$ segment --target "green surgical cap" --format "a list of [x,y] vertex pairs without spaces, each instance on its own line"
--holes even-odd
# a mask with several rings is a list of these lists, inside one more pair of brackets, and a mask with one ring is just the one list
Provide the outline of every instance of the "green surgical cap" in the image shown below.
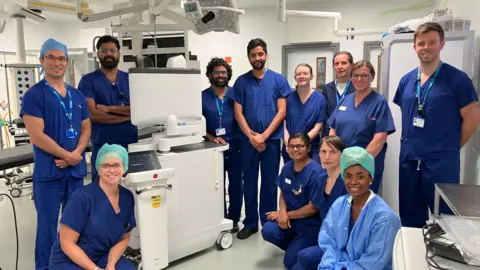
[[341,171],[341,175],[344,180],[344,173],[346,169],[352,166],[359,165],[369,172],[373,180],[375,169],[375,164],[373,156],[368,153],[365,149],[357,146],[354,147],[346,148],[342,153],[340,161]]
[[115,144],[104,144],[99,150],[97,156],[95,166],[98,172],[99,171],[101,164],[105,162],[105,160],[109,159],[110,158],[118,158],[122,160],[123,165],[124,169],[124,174],[128,169],[128,154],[127,150],[123,147],[119,145]]

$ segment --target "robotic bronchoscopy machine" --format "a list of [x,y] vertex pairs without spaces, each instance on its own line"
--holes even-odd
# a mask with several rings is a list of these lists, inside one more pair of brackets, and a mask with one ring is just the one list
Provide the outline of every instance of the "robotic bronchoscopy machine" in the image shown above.
[[163,68],[141,69],[130,69],[131,109],[132,122],[136,125],[162,125],[162,132],[153,135],[150,139],[129,145],[130,168],[124,180],[124,184],[132,189],[136,195],[137,228],[132,232],[130,247],[136,249],[141,248],[142,270],[163,269],[170,262],[210,247],[216,243],[219,249],[226,249],[232,245],[233,237],[230,231],[234,225],[231,220],[224,219],[224,175],[223,152],[229,147],[202,141],[206,131],[205,120],[202,115],[201,106],[201,92],[198,88],[201,78],[200,70],[180,68]]

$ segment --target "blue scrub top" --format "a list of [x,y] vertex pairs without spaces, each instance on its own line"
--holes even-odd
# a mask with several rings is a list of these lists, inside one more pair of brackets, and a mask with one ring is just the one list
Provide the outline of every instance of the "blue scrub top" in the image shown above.
[[[136,227],[134,208],[135,201],[131,191],[119,185],[119,203],[120,213],[116,213],[107,196],[99,185],[99,181],[96,181],[74,192],[66,206],[61,218],[60,223],[70,228],[80,234],[77,244],[93,262],[96,262],[105,255],[109,253],[110,249],[119,242],[124,235]],[[54,265],[72,261],[62,250],[59,239],[57,239],[52,248],[51,261]]]
[[[287,127],[287,131],[291,134],[298,132],[302,132],[307,133],[314,128],[315,125],[319,123],[324,123],[326,120],[326,102],[323,95],[316,91],[313,92],[303,105],[302,102],[297,91],[293,91],[287,98],[286,123]],[[320,133],[312,142],[312,146],[318,146],[320,141]]]
[[325,171],[320,177],[319,185],[318,190],[318,195],[316,197],[317,200],[313,202],[319,211],[320,216],[322,220],[325,218],[331,206],[335,201],[339,197],[347,194],[343,178],[339,175],[337,179],[328,196],[329,197],[325,197],[325,187],[328,177],[328,175]]
[[[337,106],[337,97],[340,97],[337,89],[335,81],[332,81],[324,86],[322,93],[324,96],[326,100],[327,107],[326,114],[326,119],[329,119],[333,112]],[[345,91],[346,91],[346,95],[353,93],[356,90],[351,82],[349,86]],[[327,125],[323,128],[322,137],[328,136],[329,132],[330,129],[328,125]]]
[[[271,70],[267,69],[262,79],[258,83],[251,70],[237,78],[233,87],[234,89],[230,96],[233,100],[239,103],[243,108],[243,114],[250,128],[253,131],[261,134],[268,128],[277,113],[277,100],[280,98],[286,98],[292,90],[287,81],[282,75]],[[278,128],[270,135],[269,140],[283,139],[283,121]],[[241,133],[240,138],[248,140],[245,134]]]
[[[400,157],[405,159],[414,160],[435,159],[451,157],[459,157],[461,138],[461,132],[462,118],[460,114],[460,109],[479,99],[471,80],[466,73],[444,62],[426,100],[424,107],[424,128],[413,127],[413,119],[417,114],[418,104],[416,96],[417,87],[416,83],[417,77],[418,67],[407,74],[401,79],[394,98],[393,102],[401,107],[402,114],[402,131],[401,150]],[[425,93],[430,81],[429,79],[422,87],[422,94]]]
[[[219,110],[217,106],[217,101],[221,109],[222,105],[222,100],[216,96],[215,92],[212,88],[208,88],[202,91],[202,113],[206,120],[207,132],[216,138],[216,130],[220,128],[219,123],[220,117]],[[235,119],[234,114],[234,101],[228,97],[228,93],[233,91],[233,88],[229,87],[228,86],[227,91],[223,98],[222,124],[222,128],[225,128],[226,134],[221,136],[226,142],[230,143],[233,139],[237,138],[238,132],[238,125]]]
[[[277,185],[280,189],[287,207],[287,211],[291,211],[299,209],[312,202],[318,201],[317,197],[322,195],[317,191],[320,185],[322,169],[320,165],[312,160],[312,161],[305,166],[299,173],[295,173],[294,168],[294,161],[287,162],[283,167],[276,181]],[[320,223],[320,219],[317,213],[314,217],[317,217],[318,223]]]
[[[355,109],[355,95],[347,95],[345,98],[334,111],[327,123],[336,130],[336,135],[343,139],[346,147],[359,146],[365,149],[373,138],[376,133],[387,132],[388,135],[395,132],[395,127],[391,112],[387,102],[384,97],[373,90]],[[340,110],[340,108],[345,108],[345,110]]]
[[[82,77],[78,88],[84,93],[86,97],[95,100],[97,105],[114,106],[130,105],[130,98],[128,73],[118,70],[117,74],[116,83],[112,84],[102,71],[99,69]],[[118,124],[103,124],[92,122],[92,135],[91,139],[93,144],[102,145],[106,143],[125,144],[136,143],[138,140],[138,134],[137,127],[132,124],[131,121],[126,121]]]
[[[44,133],[56,142],[62,148],[70,152],[76,149],[81,133],[81,122],[89,117],[89,112],[85,97],[81,92],[71,86],[67,86],[72,98],[72,113],[73,127],[79,134],[73,139],[67,139],[66,133],[69,128],[69,123],[64,111],[58,99],[50,87],[46,85],[44,81],[40,81],[29,89],[22,98],[22,103],[20,116],[27,115],[43,119],[44,121]],[[58,168],[55,164],[56,157],[42,150],[33,144],[34,163],[36,168],[33,174],[34,181],[45,181],[57,179],[63,177],[71,177],[82,178],[86,176],[87,172],[85,157],[83,152],[83,160],[75,166],[69,166],[63,169]],[[63,102],[69,111],[69,97],[66,95]]]

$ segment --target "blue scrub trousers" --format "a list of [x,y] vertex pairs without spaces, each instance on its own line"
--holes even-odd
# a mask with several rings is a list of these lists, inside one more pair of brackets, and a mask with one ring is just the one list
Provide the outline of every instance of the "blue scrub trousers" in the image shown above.
[[64,177],[59,179],[44,181],[33,181],[33,196],[37,214],[37,227],[35,249],[35,270],[48,269],[51,248],[57,238],[57,231],[60,211],[60,207],[64,210],[69,197],[74,191],[83,186],[83,178]]
[[[423,160],[419,162],[418,160],[412,160],[400,159],[399,172],[399,207],[402,226],[407,227],[411,227],[422,228],[426,223],[429,218],[429,208],[433,214],[434,208],[434,194],[435,190],[434,183],[452,183],[456,184],[460,183],[460,157],[454,157],[454,158]],[[441,200],[440,207],[440,213],[451,213],[447,206]]]
[[378,194],[382,180],[383,176],[384,168],[384,164],[387,147],[386,143],[383,149],[382,149],[375,159],[375,171],[374,178],[372,184],[370,188],[374,193]]
[[269,221],[265,223],[262,229],[262,235],[265,241],[267,241],[275,245],[285,251],[285,254],[283,262],[284,266],[288,269],[292,269],[297,262],[297,256],[300,251],[308,247],[317,245],[318,236],[320,229],[320,225],[316,226],[312,224],[311,217],[306,219],[296,220],[290,220],[291,228],[285,230],[280,228],[276,221]]
[[[320,164],[319,150],[319,146],[312,146],[310,155],[309,155],[312,159]],[[288,161],[292,160],[291,159],[286,150],[286,146],[287,145],[283,144],[282,153],[282,157],[285,165]]]
[[310,247],[304,249],[299,252],[297,258],[297,262],[292,269],[293,270],[317,270],[323,256],[323,252],[319,246],[318,245]]
[[241,164],[242,160],[241,157],[240,146],[238,142],[234,142],[229,145],[229,149],[224,152],[224,180],[225,178],[225,173],[228,173],[229,185],[228,183],[229,204],[228,209],[226,203],[226,199],[224,199],[224,217],[230,219],[235,223],[239,222],[241,213],[241,209],[243,202],[242,168]]
[[[102,144],[92,144],[92,148],[91,165],[91,178],[92,182],[96,181],[98,177],[98,172],[97,172],[95,164],[97,156],[99,149],[104,145]],[[126,149],[128,153],[128,143],[126,144],[118,144],[120,145]]]
[[[244,227],[252,229],[258,229],[259,211],[260,213],[260,220],[262,225],[267,222],[266,213],[272,211],[276,211],[277,207],[277,187],[275,183],[279,173],[280,159],[280,139],[276,140],[268,140],[265,151],[260,153],[252,146],[248,140],[241,140],[241,147],[242,164],[244,179],[244,193],[246,217],[243,221]],[[258,178],[259,166],[261,169],[260,209],[258,211]]]
[[[119,260],[115,266],[115,270],[136,270],[136,269],[123,255]],[[50,267],[50,269],[49,270],[83,270],[83,268],[79,267],[79,266],[72,262],[64,262],[66,263],[59,264],[54,267]],[[102,257],[98,262],[94,262],[99,268],[103,269],[107,266],[109,253],[108,253]]]

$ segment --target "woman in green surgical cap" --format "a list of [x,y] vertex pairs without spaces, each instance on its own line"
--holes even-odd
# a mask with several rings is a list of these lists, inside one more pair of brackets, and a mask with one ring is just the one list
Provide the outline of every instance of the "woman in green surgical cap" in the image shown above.
[[53,247],[50,259],[50,270],[61,269],[114,270],[134,270],[133,265],[122,256],[128,245],[131,230],[136,226],[134,211],[134,198],[132,192],[118,184],[128,168],[128,153],[122,146],[105,144],[99,150],[95,165],[99,174],[99,181],[95,181],[74,193],[67,205],[60,221],[59,238]]
[[384,200],[369,189],[375,174],[374,157],[361,147],[351,147],[344,150],[340,160],[341,172],[348,194],[337,199],[331,207],[323,223],[319,236],[319,244],[324,254],[318,269],[376,269],[381,270],[392,269],[391,263],[394,241],[396,235],[401,226],[400,219],[387,204]]

